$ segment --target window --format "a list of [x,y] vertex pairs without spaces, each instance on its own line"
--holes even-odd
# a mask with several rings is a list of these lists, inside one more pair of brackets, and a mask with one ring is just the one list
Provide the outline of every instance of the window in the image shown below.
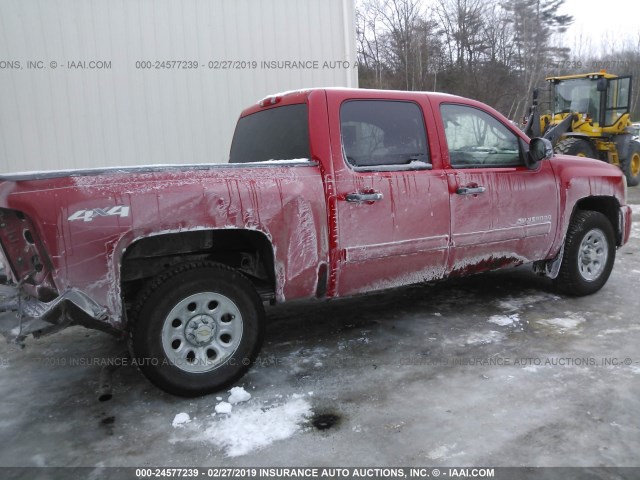
[[283,106],[258,112],[242,118],[238,122],[231,146],[229,163],[244,163],[277,160],[310,159],[307,104],[297,104],[295,105]]
[[340,112],[342,146],[345,160],[354,167],[374,167],[393,166],[397,169],[403,169],[402,166],[420,168],[429,168],[426,134],[421,109],[417,104],[411,102],[376,100],[353,100],[343,103]]
[[594,121],[599,121],[600,115],[600,93],[597,89],[597,80],[589,79],[571,79],[558,82],[555,86],[555,102],[554,113],[567,113],[574,112],[588,114]]
[[440,107],[449,151],[450,162],[453,168],[474,168],[492,166],[515,166],[522,165],[518,137],[499,121],[481,110],[471,107],[452,104],[445,104]]
[[621,78],[609,80],[606,102],[605,126],[610,126],[616,123],[622,115],[629,112],[630,85],[631,86],[629,77],[621,77]]

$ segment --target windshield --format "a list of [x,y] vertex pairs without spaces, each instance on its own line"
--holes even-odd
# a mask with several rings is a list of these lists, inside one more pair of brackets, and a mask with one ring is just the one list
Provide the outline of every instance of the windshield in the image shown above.
[[597,80],[585,79],[560,80],[555,86],[554,107],[554,113],[566,113],[573,112],[590,114],[588,115],[597,122],[599,118],[600,100],[600,92],[597,91]]
[[229,163],[243,163],[279,160],[310,159],[310,155],[307,104],[296,104],[274,108],[255,113],[242,118],[238,121],[231,146]]

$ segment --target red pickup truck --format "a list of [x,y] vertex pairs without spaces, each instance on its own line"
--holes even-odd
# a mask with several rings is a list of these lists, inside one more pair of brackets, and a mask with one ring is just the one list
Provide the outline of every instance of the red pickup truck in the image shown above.
[[185,396],[205,394],[227,386],[244,375],[260,349],[265,323],[264,303],[341,297],[419,282],[425,282],[529,263],[536,272],[552,277],[560,289],[572,295],[588,295],[602,288],[610,275],[616,251],[630,236],[631,212],[625,201],[625,179],[617,168],[592,159],[555,155],[544,139],[530,140],[497,111],[476,101],[445,94],[347,89],[313,89],[270,96],[241,113],[232,144],[229,164],[155,166],[2,175],[0,179],[0,241],[12,285],[3,287],[3,310],[16,310],[21,323],[12,333],[21,341],[29,332],[39,336],[74,324],[128,335],[131,353],[145,375],[163,390]]

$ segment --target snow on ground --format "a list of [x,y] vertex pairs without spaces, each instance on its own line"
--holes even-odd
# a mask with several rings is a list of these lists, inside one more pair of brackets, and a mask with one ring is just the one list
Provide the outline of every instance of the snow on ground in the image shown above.
[[519,322],[519,314],[515,313],[510,315],[494,315],[489,318],[487,322],[493,323],[500,326],[511,326]]
[[287,439],[303,429],[305,421],[312,415],[311,405],[305,397],[314,395],[311,391],[306,394],[294,394],[285,398],[283,395],[277,395],[274,402],[251,400],[251,395],[241,387],[235,387],[230,390],[230,399],[238,400],[234,405],[222,400],[214,406],[215,412],[198,423],[185,412],[176,414],[172,426],[185,428],[169,439],[170,443],[189,441],[205,442],[219,449],[228,457],[242,456],[265,447],[277,441]]
[[219,403],[214,407],[216,413],[223,414],[230,414],[233,408],[233,407],[230,403],[223,401]]
[[561,297],[557,295],[546,293],[537,293],[533,293],[533,294],[517,296],[519,297],[510,296],[503,300],[498,300],[497,304],[499,308],[508,312],[515,312],[521,310],[525,307],[538,303],[550,301],[555,301],[561,299]]
[[255,450],[263,448],[273,443],[290,437],[302,429],[301,425],[311,413],[311,407],[308,401],[301,397],[292,398],[282,404],[266,407],[259,404],[248,404],[236,407],[227,417],[215,421],[198,436],[200,440],[204,440],[219,448],[224,450],[226,455],[230,457],[245,455]]
[[248,401],[251,397],[251,394],[245,391],[243,387],[234,387],[229,391],[231,395],[228,397],[228,402],[233,405],[239,403]]
[[585,320],[582,316],[572,315],[571,316],[562,318],[556,318],[539,320],[538,323],[541,324],[557,328],[562,331],[574,330],[581,324],[585,322]]
[[488,332],[481,332],[475,333],[466,338],[465,344],[470,346],[477,345],[482,345],[501,342],[506,338],[504,334],[500,332],[496,331],[492,331]]
[[184,412],[182,412],[175,415],[172,425],[174,428],[185,425],[185,424],[190,423],[191,420],[189,415]]
[[457,442],[452,444],[448,444],[442,445],[431,450],[427,453],[427,457],[432,460],[440,460],[457,456],[464,454],[463,452],[450,453],[457,447]]

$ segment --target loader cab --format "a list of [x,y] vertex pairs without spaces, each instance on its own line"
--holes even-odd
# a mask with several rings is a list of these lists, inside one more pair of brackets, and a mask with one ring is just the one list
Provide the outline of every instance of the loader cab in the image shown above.
[[[598,73],[546,78],[551,85],[551,103],[553,112],[552,119],[559,120],[571,112],[579,114],[582,120],[596,127],[605,128],[614,126],[630,110],[631,88],[631,76],[616,76],[602,71]],[[627,125],[621,125],[622,129]]]

